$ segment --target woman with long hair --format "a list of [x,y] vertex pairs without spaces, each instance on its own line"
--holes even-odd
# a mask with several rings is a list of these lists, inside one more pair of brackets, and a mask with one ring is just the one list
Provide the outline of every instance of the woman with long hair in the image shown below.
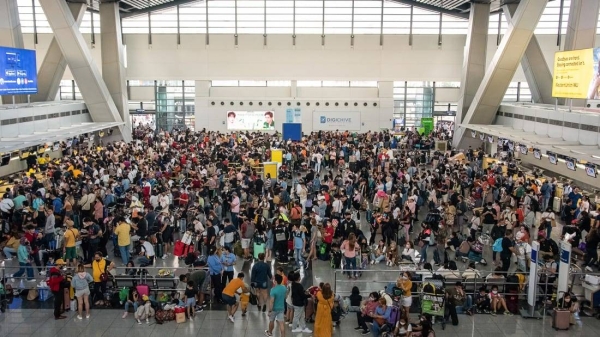
[[352,278],[357,279],[357,275],[358,273],[356,269],[356,257],[357,251],[360,251],[360,247],[357,242],[356,237],[354,233],[350,233],[347,240],[343,242],[340,248],[344,253],[345,263],[345,269],[347,270],[349,279]]
[[89,287],[89,283],[93,282],[93,279],[91,275],[85,271],[85,268],[83,264],[79,264],[77,267],[77,273],[72,279],[72,285],[75,291],[75,296],[77,297],[78,307],[78,314],[77,318],[81,320],[82,316],[83,308],[85,307],[86,314],[86,318],[89,319],[90,317],[90,307],[89,298],[90,292]]
[[334,296],[330,284],[326,282],[323,286],[321,290],[317,292],[315,296],[317,300],[317,308],[315,318],[313,337],[332,337],[332,320],[331,311],[334,306]]

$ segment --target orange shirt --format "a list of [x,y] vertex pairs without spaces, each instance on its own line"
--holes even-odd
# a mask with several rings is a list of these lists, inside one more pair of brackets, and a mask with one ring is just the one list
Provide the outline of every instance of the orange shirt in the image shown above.
[[244,287],[244,283],[242,279],[238,278],[234,278],[236,279],[231,280],[227,286],[223,289],[222,293],[232,297],[234,297],[237,290],[240,288]]

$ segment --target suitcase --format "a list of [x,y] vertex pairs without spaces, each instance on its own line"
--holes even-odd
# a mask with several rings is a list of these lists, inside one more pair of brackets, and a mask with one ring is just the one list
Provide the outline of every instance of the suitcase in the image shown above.
[[518,314],[519,312],[518,297],[518,291],[513,290],[512,289],[506,297],[506,303],[508,311],[514,314]]
[[70,291],[70,287],[67,287],[63,288],[63,307],[65,312],[71,311],[72,308],[70,308],[71,302]]
[[253,255],[256,260],[258,260],[258,255],[265,252],[265,244],[260,244],[254,243],[253,246]]
[[139,284],[136,286],[136,290],[137,290],[139,295],[141,296],[145,295],[149,296],[150,292],[150,288],[149,285],[145,284]]
[[554,197],[553,199],[552,208],[553,212],[558,213],[560,213],[562,204],[561,198],[557,197]]
[[307,301],[307,303],[305,307],[305,320],[308,322],[314,322],[314,317],[313,317],[315,313],[315,304],[312,298],[308,298]]
[[185,245],[182,241],[178,240],[175,244],[174,246],[173,255],[179,257],[185,256],[184,255]]
[[570,318],[571,312],[567,309],[563,309],[557,308],[553,311],[552,318],[552,327],[556,330],[568,330],[570,327]]
[[159,258],[163,256],[164,255],[163,248],[163,244],[161,243],[156,243],[155,246],[155,256]]

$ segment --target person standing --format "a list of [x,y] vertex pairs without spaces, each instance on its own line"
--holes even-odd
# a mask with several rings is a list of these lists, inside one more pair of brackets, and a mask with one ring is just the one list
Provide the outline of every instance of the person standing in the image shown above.
[[292,282],[291,287],[291,299],[293,308],[293,312],[292,333],[304,332],[305,333],[312,333],[312,331],[306,327],[305,320],[305,306],[307,302],[308,297],[311,297],[306,292],[304,288],[300,282],[301,281],[299,273],[293,273],[293,279],[288,281]]
[[257,304],[260,311],[262,304],[262,312],[266,311],[267,292],[269,280],[272,279],[271,266],[264,262],[265,258],[265,254],[261,252],[258,256],[258,260],[253,266],[251,270],[251,286],[257,290],[258,303]]
[[215,246],[211,246],[209,253],[210,254],[207,260],[207,263],[209,270],[210,277],[214,295],[214,299],[217,301],[222,302],[222,289],[223,291],[222,278],[224,269],[222,263],[218,254],[218,250]]
[[270,292],[269,315],[269,325],[267,330],[265,330],[265,335],[268,337],[272,337],[273,335],[274,324],[277,320],[280,331],[280,335],[283,337],[285,336],[284,312],[285,310],[285,301],[287,289],[283,284],[282,286],[283,278],[280,274],[275,274],[275,280],[277,285],[272,288]]
[[91,275],[85,271],[85,268],[83,264],[79,264],[77,268],[77,273],[72,279],[71,283],[75,291],[75,296],[77,297],[78,307],[78,314],[77,318],[81,321],[84,307],[86,311],[86,319],[90,319],[90,307],[89,298],[90,292],[89,287],[89,283],[93,281],[93,279]]
[[221,260],[224,270],[222,276],[221,284],[222,284],[224,288],[228,281],[231,282],[233,279],[234,271],[234,267],[236,260],[236,256],[232,253],[232,249],[227,245],[222,248]]
[[63,290],[64,289],[62,285],[63,281],[65,280],[60,270],[56,267],[52,267],[49,272],[49,277],[47,283],[49,287],[53,294],[54,300],[54,314],[55,320],[66,319],[67,317],[61,314],[64,299]]
[[331,310],[334,306],[334,298],[330,283],[325,283],[321,290],[317,292],[315,296],[317,301],[317,308],[315,318],[315,322],[313,336],[316,337],[332,337],[332,329],[333,325],[332,321]]
[[103,257],[101,252],[96,252],[93,261],[89,264],[85,265],[85,267],[92,268],[92,277],[94,284],[92,300],[95,302],[103,300],[107,288],[107,284],[109,277],[109,273],[114,267],[114,263],[111,261],[104,258]]
[[117,219],[118,226],[114,230],[114,234],[117,235],[117,241],[123,264],[126,265],[129,261],[129,246],[131,242],[131,234],[130,236],[131,227],[125,220],[122,216]]
[[[302,255],[305,250],[306,239],[305,234],[306,228],[303,226],[293,225],[293,239],[294,255],[295,265],[299,268],[302,266],[306,266],[306,262]],[[304,231],[301,231],[303,227]]]
[[513,234],[512,230],[506,230],[504,238],[502,240],[502,250],[500,256],[502,263],[502,271],[508,272],[510,265],[512,254],[518,254],[518,252],[514,246],[512,238]]
[[98,251],[98,246],[100,242],[100,238],[102,237],[102,231],[99,225],[95,223],[91,218],[84,218],[83,225],[84,223],[84,229],[88,230],[86,236],[88,240],[87,251],[86,249],[84,259],[85,263],[89,263],[91,262],[96,251]]
[[67,267],[75,268],[76,264],[77,256],[76,247],[76,243],[80,235],[78,230],[74,226],[74,222],[70,219],[66,218],[65,222],[67,229],[64,234],[63,247],[63,255],[67,264]]
[[233,192],[232,195],[232,199],[230,203],[230,208],[231,220],[236,229],[239,229],[239,223],[238,223],[240,208],[240,200],[237,194],[237,192]]
[[279,263],[284,265],[288,263],[288,230],[285,224],[280,219],[276,219],[276,226],[273,231],[274,231],[275,247],[276,245],[278,255],[277,259]]

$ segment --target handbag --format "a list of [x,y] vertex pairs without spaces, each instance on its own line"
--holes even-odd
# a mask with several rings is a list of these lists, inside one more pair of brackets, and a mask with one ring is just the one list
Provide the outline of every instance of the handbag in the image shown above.
[[35,300],[38,296],[38,290],[35,288],[31,288],[33,289],[29,289],[27,296],[27,300],[31,301]]
[[107,282],[109,278],[109,276],[107,272],[102,272],[104,273],[101,273],[99,277],[101,283],[102,282]]
[[256,305],[258,304],[258,300],[256,295],[252,293],[250,293],[249,299],[249,303],[252,305]]

